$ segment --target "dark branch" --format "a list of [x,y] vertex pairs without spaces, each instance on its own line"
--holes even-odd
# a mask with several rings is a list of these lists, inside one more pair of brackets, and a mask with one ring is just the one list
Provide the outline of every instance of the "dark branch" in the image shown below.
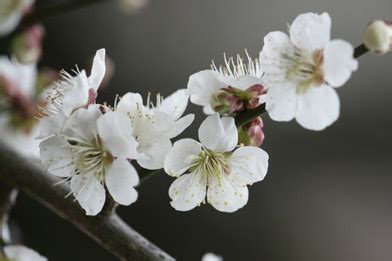
[[367,53],[368,51],[369,53],[369,51],[365,45],[364,44],[360,44],[362,45],[357,46],[354,51],[354,58],[358,58],[363,55]]
[[7,184],[18,188],[25,193],[50,209],[58,215],[73,224],[107,250],[122,260],[175,260],[150,242],[137,232],[130,227],[115,214],[110,211],[94,217],[90,217],[85,215],[83,210],[79,206],[71,197],[64,198],[70,191],[66,184],[54,186],[58,179],[42,171],[40,167],[31,163],[14,152],[0,143],[0,181]]

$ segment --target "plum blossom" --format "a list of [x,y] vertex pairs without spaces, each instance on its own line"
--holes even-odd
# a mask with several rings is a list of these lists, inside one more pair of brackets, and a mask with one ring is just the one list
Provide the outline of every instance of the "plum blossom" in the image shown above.
[[[47,258],[40,255],[40,254],[33,250],[22,245],[6,245],[3,250],[5,255],[5,261],[47,261]],[[0,259],[3,260],[1,256],[0,254]]]
[[237,128],[232,117],[224,117],[220,118],[218,114],[214,114],[207,117],[201,125],[198,131],[200,142],[190,139],[182,139],[174,143],[173,147],[168,154],[165,159],[164,169],[167,174],[177,178],[170,187],[169,192],[172,207],[179,211],[187,211],[192,209],[204,202],[206,197],[208,203],[218,210],[224,212],[233,212],[243,207],[248,202],[248,190],[247,186],[264,179],[268,168],[268,154],[263,150],[259,148],[248,146],[240,147],[235,150],[238,140]]
[[205,70],[192,74],[189,79],[187,88],[190,94],[190,98],[191,102],[197,105],[203,106],[203,112],[209,115],[218,112],[223,115],[224,114],[232,115],[246,108],[250,109],[255,107],[264,102],[264,95],[266,90],[263,85],[263,72],[261,71],[259,61],[251,59],[246,51],[247,59],[246,63],[238,54],[236,61],[231,57],[227,59],[225,55],[225,65],[217,67],[213,61],[210,70]]
[[0,0],[0,36],[6,35],[13,31],[17,26],[26,12],[28,11],[35,1],[36,0]]
[[139,178],[135,169],[128,160],[140,157],[137,151],[138,142],[132,137],[132,125],[128,118],[121,113],[110,111],[101,105],[90,105],[87,109],[81,108],[74,112],[67,121],[63,131],[41,142],[40,146],[41,162],[50,174],[61,177],[70,182],[70,187],[74,196],[81,206],[85,210],[87,215],[97,215],[102,209],[106,198],[105,185],[114,200],[121,205],[129,205],[136,201],[138,196],[137,192],[133,187],[139,183]]
[[189,96],[186,89],[181,89],[164,99],[159,95],[157,95],[157,101],[155,106],[152,105],[149,95],[146,105],[143,105],[143,100],[140,94],[134,93],[128,93],[124,95],[116,105],[116,111],[127,115],[133,127],[133,132],[132,134],[139,143],[138,151],[144,155],[137,160],[138,164],[144,168],[149,169],[158,169],[163,168],[164,158],[172,146],[171,139],[179,135],[194,121],[194,114],[189,114],[183,117],[181,117],[185,111],[188,103]]
[[42,41],[45,34],[45,30],[42,24],[36,24],[29,27],[15,37],[14,37],[12,41],[11,48],[12,53],[16,56],[19,61],[23,63],[36,63],[40,59],[42,52]]
[[41,109],[41,114],[43,117],[40,122],[40,137],[42,138],[50,136],[60,131],[61,131],[66,120],[76,109],[87,106],[95,102],[97,95],[97,91],[101,84],[104,78],[106,69],[105,62],[105,49],[99,49],[96,53],[94,58],[90,76],[88,78],[85,70],[80,71],[77,69],[74,76],[63,70],[61,74],[62,79],[51,86],[46,93],[46,104]]
[[205,254],[204,254],[201,260],[202,261],[223,261],[223,258],[222,257],[217,255],[213,253],[207,253]]
[[37,97],[37,94],[35,89],[37,76],[36,64],[31,64],[25,65],[20,63],[15,59],[11,60],[4,56],[0,56],[0,123],[1,141],[12,147],[25,156],[39,156],[39,142],[35,140],[38,131],[36,118],[40,101]]
[[330,125],[338,119],[340,108],[339,98],[334,88],[341,87],[350,77],[352,72],[358,69],[357,61],[353,57],[353,48],[351,44],[342,40],[330,40],[331,19],[327,12],[320,15],[312,13],[306,13],[298,16],[291,25],[289,31],[290,36],[282,32],[277,31],[269,33],[264,39],[264,46],[260,54],[261,69],[265,72],[264,79],[268,88],[266,100],[266,108],[271,118],[277,121],[289,121],[295,118],[298,123],[306,129],[315,130],[322,130]]
[[364,36],[364,43],[367,49],[378,54],[384,54],[392,50],[392,23],[390,22],[379,20],[375,20],[368,25],[365,31]]

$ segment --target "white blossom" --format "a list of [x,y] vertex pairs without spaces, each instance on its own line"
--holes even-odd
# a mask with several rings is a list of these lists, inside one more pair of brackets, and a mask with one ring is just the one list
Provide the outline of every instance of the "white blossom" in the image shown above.
[[265,73],[264,78],[268,87],[268,91],[266,99],[266,108],[271,118],[277,121],[289,121],[295,118],[298,123],[305,128],[312,130],[322,130],[336,121],[339,116],[340,106],[339,98],[334,88],[342,86],[350,77],[352,72],[357,69],[357,62],[353,57],[353,48],[351,44],[342,40],[330,40],[331,18],[326,12],[320,15],[312,13],[306,13],[298,16],[290,26],[290,36],[278,31],[269,33],[264,39],[264,46],[260,54],[261,66]]
[[76,109],[87,106],[90,104],[94,103],[97,96],[97,92],[104,78],[106,70],[105,61],[105,49],[99,49],[96,53],[94,58],[90,76],[88,78],[85,70],[79,71],[79,69],[73,72],[77,75],[73,76],[64,70],[61,73],[62,79],[51,86],[46,93],[46,99],[47,103],[42,108],[41,113],[43,117],[40,122],[40,137],[42,138],[50,136],[60,131],[61,131],[66,120]]
[[[192,74],[189,78],[187,87],[190,94],[190,98],[191,102],[197,105],[203,106],[203,112],[209,115],[215,113],[211,105],[211,100],[214,94],[223,88],[232,87],[244,91],[250,87],[257,84],[263,86],[262,73],[258,59],[252,60],[246,51],[247,58],[247,62],[238,55],[236,60],[232,57],[227,59],[225,55],[225,65],[217,67],[213,62],[210,70],[205,70]],[[261,103],[264,101],[261,98]]]
[[205,254],[204,254],[201,260],[202,261],[223,261],[223,258],[222,257],[217,255],[213,253],[207,253]]
[[0,36],[6,35],[13,31],[17,26],[25,13],[32,5],[36,0],[0,0]]
[[110,111],[104,112],[108,109],[100,105],[90,105],[87,109],[81,108],[74,112],[68,120],[62,132],[45,140],[40,144],[41,162],[48,172],[56,176],[65,178],[65,181],[70,181],[70,186],[73,194],[87,215],[97,215],[102,209],[106,196],[104,185],[106,186],[110,194],[116,202],[122,205],[129,205],[137,200],[138,193],[133,187],[138,184],[139,178],[135,169],[128,160],[138,158],[140,154],[136,151],[138,144],[131,135],[132,127],[128,118],[121,113]]
[[158,169],[163,168],[164,158],[167,153],[172,147],[171,139],[179,135],[194,121],[194,114],[189,114],[181,118],[188,104],[189,95],[185,89],[181,89],[164,99],[159,95],[157,95],[157,102],[155,106],[150,102],[150,95],[145,106],[143,100],[140,94],[134,93],[127,93],[122,97],[116,106],[116,111],[123,113],[129,118],[133,128],[132,134],[139,143],[138,151],[145,155],[137,160],[138,164],[147,169]]
[[3,250],[6,258],[6,260],[19,261],[46,261],[47,259],[48,258],[42,256],[34,250],[33,250],[22,245],[6,245]]
[[37,135],[38,131],[35,118],[37,110],[37,105],[35,99],[37,94],[35,90],[37,75],[36,64],[21,64],[15,59],[11,60],[4,56],[0,56],[0,123],[1,141],[15,149],[22,154],[29,157],[39,155],[39,142],[35,139]]
[[263,150],[259,148],[247,146],[239,148],[235,150],[238,140],[237,129],[234,122],[234,118],[228,117],[220,118],[218,114],[213,114],[205,119],[198,130],[200,142],[190,139],[183,139],[174,143],[173,147],[165,158],[165,162],[164,169],[167,174],[177,178],[170,187],[169,191],[169,195],[172,200],[171,204],[176,210],[183,211],[187,211],[192,209],[204,202],[207,196],[207,202],[219,211],[228,212],[233,212],[244,206],[248,200],[248,190],[247,186],[264,179],[268,168],[268,154]]

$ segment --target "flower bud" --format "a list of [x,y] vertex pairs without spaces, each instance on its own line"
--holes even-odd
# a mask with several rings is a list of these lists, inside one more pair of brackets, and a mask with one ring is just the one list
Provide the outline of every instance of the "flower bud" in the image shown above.
[[262,144],[264,140],[264,135],[263,128],[264,126],[261,117],[258,117],[253,120],[247,124],[243,126],[238,129],[239,136],[239,144],[243,144],[246,146],[251,146],[260,147]]
[[255,84],[247,89],[246,91],[248,95],[248,97],[247,101],[245,105],[247,109],[253,109],[259,106],[260,104],[260,96],[266,93],[266,92],[263,85],[257,84]]
[[238,98],[234,93],[233,95],[231,91],[228,87],[223,89],[219,90],[212,95],[211,100],[211,106],[214,111],[220,113],[218,114],[224,115],[222,114],[234,115],[240,111],[243,110],[243,104],[242,100]]
[[391,23],[379,20],[377,20],[370,23],[367,28],[364,34],[364,42],[365,46],[370,50],[368,51],[374,52],[380,54],[384,54],[391,50],[392,44],[392,27]]
[[37,62],[40,58],[42,53],[42,40],[44,36],[45,32],[44,27],[41,25],[37,24],[30,27],[26,30],[14,38],[11,45],[11,50],[13,54],[17,57],[20,62],[25,63],[33,63]]

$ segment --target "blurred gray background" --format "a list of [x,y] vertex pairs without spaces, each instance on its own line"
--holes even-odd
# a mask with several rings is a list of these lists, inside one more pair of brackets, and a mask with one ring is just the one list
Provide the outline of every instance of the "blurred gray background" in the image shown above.
[[[392,260],[392,164],[391,160],[392,130],[392,55],[379,56],[367,55],[359,59],[360,66],[347,85],[338,90],[342,104],[340,120],[324,132],[313,132],[302,129],[294,122],[277,124],[264,115],[266,140],[263,147],[270,155],[270,170],[265,180],[250,187],[249,204],[234,214],[221,213],[206,205],[186,213],[177,212],[169,206],[168,187],[174,179],[162,173],[150,179],[139,188],[140,196],[136,204],[119,210],[121,216],[139,232],[179,260],[199,260],[205,252],[213,252],[223,256],[225,260],[308,261],[385,261]],[[365,24],[376,18],[392,19],[392,0],[276,0],[272,1],[260,0],[151,0],[147,8],[136,14],[127,16],[119,10],[116,1],[97,5],[50,19],[45,22],[47,34],[43,64],[71,70],[76,63],[83,66],[98,48],[104,47],[117,66],[110,86],[100,92],[100,100],[112,103],[116,94],[123,94],[129,91],[145,94],[159,92],[165,95],[185,86],[190,74],[208,67],[212,58],[220,64],[223,52],[234,55],[246,49],[256,58],[262,47],[263,36],[273,30],[286,30],[286,25],[302,12],[329,12],[332,18],[332,37],[345,39],[356,45],[360,43]],[[78,230],[22,194],[12,216],[24,232],[26,244],[38,250],[52,260],[116,260]],[[200,107],[189,105],[189,111],[197,114],[196,120],[183,136],[196,137],[197,129],[203,118]],[[56,2],[37,0],[40,6]]]

